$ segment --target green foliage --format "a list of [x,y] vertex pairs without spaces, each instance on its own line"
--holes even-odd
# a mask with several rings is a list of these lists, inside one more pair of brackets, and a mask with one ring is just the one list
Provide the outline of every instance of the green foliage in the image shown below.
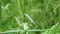
[[48,30],[41,34],[60,34],[60,26],[58,22],[57,24],[51,27],[50,30]]
[[[37,31],[37,32],[29,32],[29,34],[60,34],[60,0],[1,0],[1,2],[0,5],[1,7],[0,7],[0,30],[1,32],[7,31],[7,30],[15,30],[18,29],[20,30],[25,28],[23,28],[23,23],[28,23],[28,31],[29,29],[31,30],[31,29],[37,29],[37,30],[39,29],[42,30],[42,29],[47,29],[45,31],[42,32],[39,32]],[[15,33],[7,33],[7,34],[22,34],[21,32],[18,32],[18,33],[15,32]],[[57,22],[59,22],[59,24],[57,25]],[[49,29],[49,30],[48,29]],[[24,34],[24,33],[23,33]]]

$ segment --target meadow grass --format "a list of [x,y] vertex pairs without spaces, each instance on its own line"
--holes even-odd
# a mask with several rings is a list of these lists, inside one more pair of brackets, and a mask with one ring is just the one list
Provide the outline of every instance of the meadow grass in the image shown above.
[[[17,29],[21,30],[25,29],[23,27],[23,23],[28,23],[28,30],[32,30],[30,29],[34,30],[32,29],[41,30],[46,29],[43,31],[37,32],[39,31],[33,32],[29,32],[29,34],[60,34],[60,0],[1,0],[0,7],[1,5],[0,10],[0,32],[4,32],[9,30],[17,30]],[[19,32],[15,33],[17,32],[13,33],[5,33],[8,34],[23,34],[25,33]],[[13,32],[14,31],[12,31],[12,32]]]

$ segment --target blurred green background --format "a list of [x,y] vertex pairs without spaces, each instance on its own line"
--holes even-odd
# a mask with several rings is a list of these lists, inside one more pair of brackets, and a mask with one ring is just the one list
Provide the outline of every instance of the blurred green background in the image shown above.
[[[35,32],[29,32],[29,34],[60,34],[60,0],[1,0],[0,2],[2,3],[0,3],[1,6],[1,9],[0,9],[0,32],[3,32],[8,30],[14,30],[15,29],[16,30],[16,29],[23,30],[24,28],[23,28],[23,25],[22,25],[23,23],[28,23],[28,29],[31,30],[35,29],[35,30],[39,30],[39,29],[42,30],[42,29],[46,29],[46,30],[44,30],[43,32],[38,32],[38,31]],[[18,33],[15,32],[15,33],[4,33],[4,34],[24,34],[24,33],[20,33],[19,31]],[[47,30],[47,29],[51,29],[51,30]],[[57,25],[57,23],[59,24]],[[19,25],[19,24],[21,24]],[[21,26],[20,25],[21,25]]]

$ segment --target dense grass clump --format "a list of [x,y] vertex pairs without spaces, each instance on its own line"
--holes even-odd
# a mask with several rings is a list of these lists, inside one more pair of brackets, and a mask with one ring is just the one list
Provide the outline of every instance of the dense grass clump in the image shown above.
[[[23,29],[23,24],[26,23],[28,24],[28,30],[34,30],[32,29],[37,30],[43,30],[43,31],[29,32],[29,34],[60,34],[60,0],[1,0],[0,7],[1,5],[0,10],[0,32],[4,32],[6,31],[10,32],[8,31],[12,32],[12,33],[5,33],[5,34],[25,34],[25,32],[28,32],[26,31],[22,33],[23,32],[16,32],[14,33],[13,32],[13,29],[14,31],[18,29],[19,30],[23,30],[24,28]],[[11,29],[12,31],[10,31]]]

